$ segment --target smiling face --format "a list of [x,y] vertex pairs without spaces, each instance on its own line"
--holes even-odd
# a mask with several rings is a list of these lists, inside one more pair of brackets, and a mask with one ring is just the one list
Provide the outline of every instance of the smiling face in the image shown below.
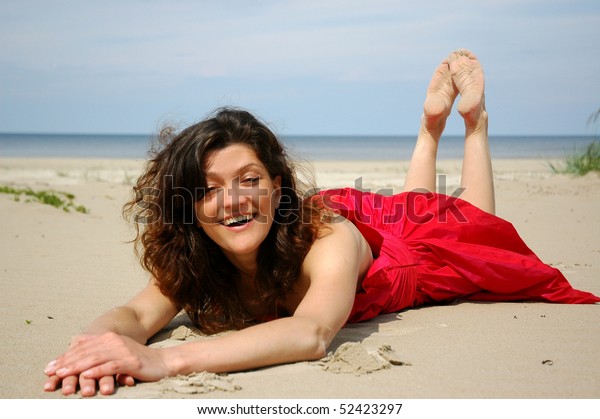
[[206,161],[205,173],[207,186],[203,197],[195,205],[197,223],[212,240],[219,246],[230,261],[240,268],[240,264],[255,263],[259,247],[270,231],[280,194],[280,177],[272,179],[267,169],[250,147],[238,143],[210,153]]

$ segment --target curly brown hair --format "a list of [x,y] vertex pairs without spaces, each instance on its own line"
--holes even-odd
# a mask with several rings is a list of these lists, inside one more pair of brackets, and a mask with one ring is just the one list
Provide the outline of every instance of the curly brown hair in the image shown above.
[[206,187],[205,168],[207,157],[212,151],[219,150],[233,144],[242,144],[250,147],[267,169],[272,179],[280,175],[282,198],[272,226],[258,253],[258,270],[255,280],[262,301],[270,306],[285,295],[299,277],[303,260],[318,234],[320,224],[320,210],[300,194],[295,168],[285,149],[268,127],[247,111],[233,108],[221,108],[208,118],[177,133],[174,129],[167,127],[158,134],[159,147],[151,151],[151,157],[133,189],[133,197],[123,208],[125,217],[131,219],[136,229],[136,235],[133,241],[142,266],[153,275],[162,293],[181,309],[185,310],[194,324],[202,331],[209,334],[227,330],[244,328],[256,322],[244,308],[236,287],[238,273],[219,248],[195,222],[195,203],[202,198],[201,191]]

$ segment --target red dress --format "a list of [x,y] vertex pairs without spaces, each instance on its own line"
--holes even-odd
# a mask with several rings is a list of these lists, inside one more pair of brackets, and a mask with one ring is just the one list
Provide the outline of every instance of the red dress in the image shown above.
[[365,321],[383,313],[389,313],[425,304],[442,303],[458,299],[484,301],[506,301],[533,300],[557,303],[600,303],[600,298],[590,293],[574,289],[559,270],[545,264],[529,249],[509,222],[481,210],[464,200],[436,193],[409,192],[388,196],[345,188],[321,191],[322,204],[340,214],[355,224],[371,246],[375,259],[362,283],[362,289],[357,293],[349,322]]

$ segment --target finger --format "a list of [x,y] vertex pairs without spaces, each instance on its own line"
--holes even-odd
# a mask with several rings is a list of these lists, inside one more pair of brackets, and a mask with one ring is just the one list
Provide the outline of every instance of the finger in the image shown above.
[[[49,374],[53,373],[62,377],[81,374],[82,372],[93,369],[103,364],[108,363],[117,356],[115,344],[119,342],[120,337],[115,334],[107,334],[100,336],[90,336],[81,344],[71,348],[64,354],[57,358],[55,363],[50,363],[48,367]],[[117,371],[108,371],[105,373],[101,372],[93,375],[86,375],[87,378],[99,378],[105,375],[114,375]]]
[[96,393],[96,380],[87,378],[81,375],[79,377],[79,384],[81,391],[82,396],[89,397],[94,396]]
[[122,363],[114,360],[105,362],[87,369],[82,372],[82,375],[87,378],[91,378],[98,379],[105,376],[113,376],[122,372]]
[[130,387],[135,385],[135,380],[132,376],[125,374],[117,374],[117,381],[119,385],[121,385],[130,386]]
[[78,380],[78,377],[73,375],[73,376],[62,377],[62,394],[64,395],[68,395],[73,394],[76,392]]
[[58,387],[60,385],[61,381],[60,377],[59,377],[55,375],[51,375],[46,381],[44,385],[44,391],[51,392],[55,391]]
[[111,371],[105,374],[101,373],[97,374],[90,374],[89,371],[95,371],[97,367],[105,363],[109,362],[113,355],[110,351],[103,350],[103,348],[94,348],[90,351],[80,350],[71,350],[57,360],[56,364],[50,367],[50,371],[54,369],[54,374],[62,377],[81,374],[83,372],[87,373],[83,375],[87,378],[98,378],[105,375],[112,375],[115,373]]
[[54,375],[57,367],[58,361],[58,359],[56,359],[51,361],[45,366],[44,373],[49,376],[50,376]]
[[[75,337],[68,350],[64,353],[48,363],[44,369],[44,373],[49,376],[58,375],[59,377],[63,377],[79,373],[81,371],[75,371],[71,368],[64,369],[65,365],[69,365],[73,359],[78,360],[81,356],[81,347],[86,343],[98,338],[98,336],[92,335],[81,335]],[[61,374],[56,374],[59,369],[62,369]]]
[[44,371],[48,376],[54,375],[60,364],[64,363],[65,357],[69,358],[68,357],[71,353],[74,347],[84,343],[98,338],[98,335],[78,335],[73,338],[70,346],[68,350],[64,353],[47,364]]
[[103,376],[105,377],[101,377],[98,381],[99,383],[100,393],[104,395],[109,395],[114,393],[115,389],[115,381],[113,376]]

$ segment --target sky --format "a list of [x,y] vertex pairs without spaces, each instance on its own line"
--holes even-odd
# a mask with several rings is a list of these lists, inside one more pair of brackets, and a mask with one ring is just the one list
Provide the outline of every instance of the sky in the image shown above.
[[[588,117],[600,107],[600,0],[525,0],[431,1],[354,0],[242,1],[104,0],[100,1],[2,0],[0,4],[0,132],[33,133],[96,133],[143,134],[155,132],[162,124],[173,123],[183,127],[202,119],[219,106],[235,106],[251,110],[281,135],[417,135],[426,89],[434,69],[444,57],[457,48],[470,48],[481,60],[486,76],[486,102],[492,135],[598,135],[599,127],[587,124]],[[447,125],[446,134],[461,135],[464,128],[455,110]]]

